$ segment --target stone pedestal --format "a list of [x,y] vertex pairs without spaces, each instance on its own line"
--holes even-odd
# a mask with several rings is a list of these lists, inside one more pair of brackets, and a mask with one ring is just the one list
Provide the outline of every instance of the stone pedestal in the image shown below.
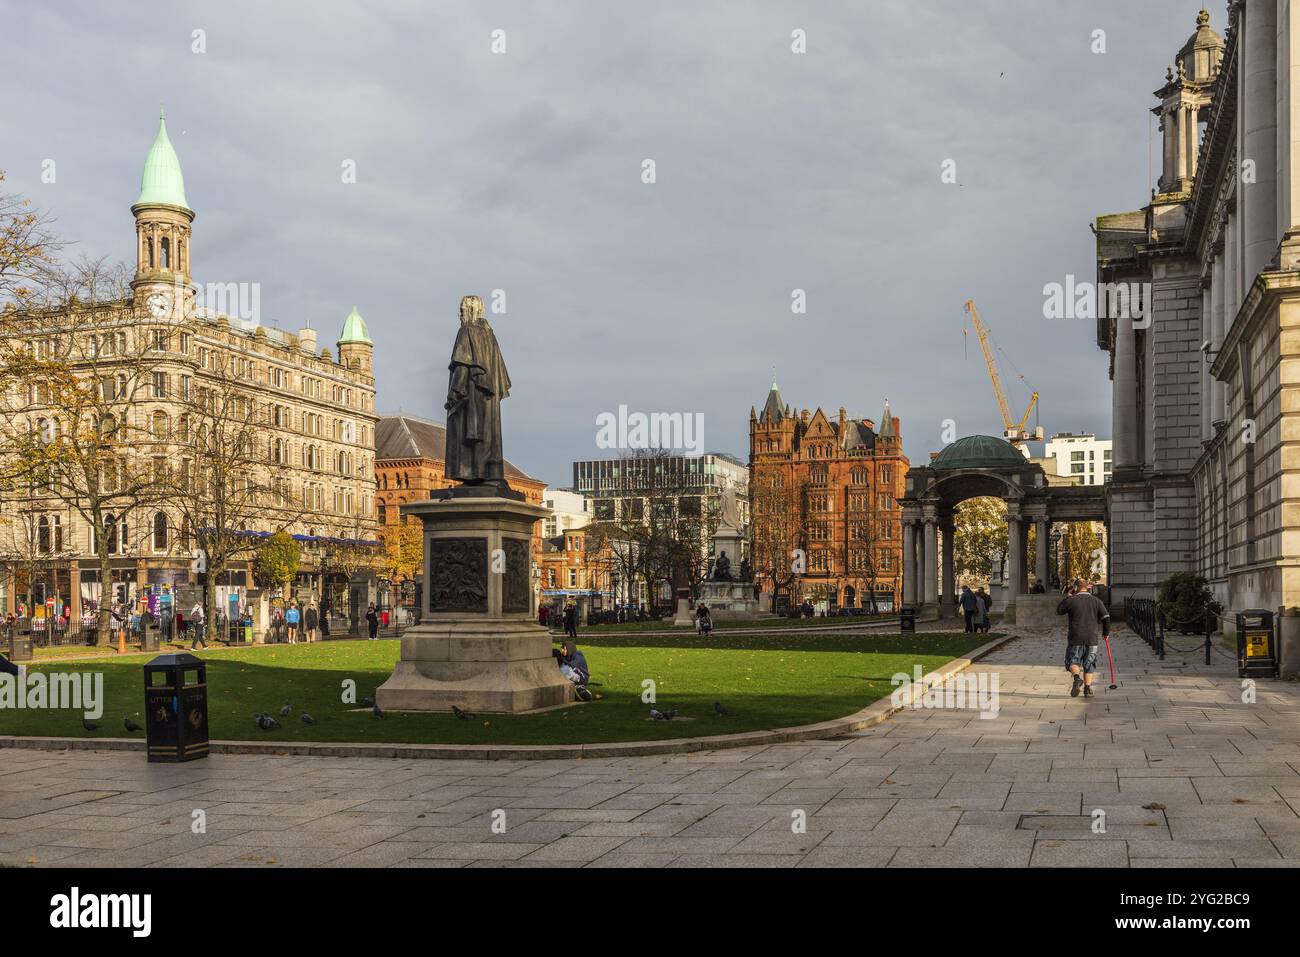
[[700,584],[698,601],[707,605],[714,620],[758,618],[761,614],[759,601],[754,594],[754,586],[752,582],[727,581],[709,581]]
[[1054,592],[1044,594],[1023,594],[1017,596],[1014,608],[1014,622],[1017,626],[1036,629],[1045,632],[1055,629],[1063,628],[1066,622],[1065,618],[1057,615],[1056,609],[1062,597]]
[[681,597],[677,599],[676,613],[673,622],[673,627],[694,627],[695,621],[690,606],[689,598]]
[[402,504],[401,515],[416,515],[424,525],[424,561],[421,622],[402,634],[400,659],[392,675],[378,690],[375,698],[381,709],[399,711],[449,711],[453,704],[469,712],[521,713],[574,702],[573,685],[561,675],[551,653],[552,644],[548,630],[536,623],[531,607],[531,540],[534,523],[549,513],[544,508],[497,496],[466,496]]

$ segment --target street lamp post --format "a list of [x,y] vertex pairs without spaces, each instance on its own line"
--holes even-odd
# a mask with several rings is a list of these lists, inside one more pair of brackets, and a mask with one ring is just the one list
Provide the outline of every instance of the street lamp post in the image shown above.
[[1053,580],[1059,582],[1060,578],[1060,544],[1062,537],[1062,533],[1060,527],[1054,527],[1051,533],[1052,557],[1052,576]]

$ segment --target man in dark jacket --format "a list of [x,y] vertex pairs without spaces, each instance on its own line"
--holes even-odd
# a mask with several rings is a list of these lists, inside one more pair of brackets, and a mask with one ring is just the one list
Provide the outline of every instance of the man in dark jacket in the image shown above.
[[1070,694],[1076,698],[1082,690],[1085,697],[1091,697],[1093,679],[1100,642],[1109,637],[1110,617],[1105,604],[1089,592],[1086,582],[1080,577],[1058,605],[1057,614],[1068,616],[1067,647],[1065,661],[1066,668],[1074,676]]
[[964,616],[965,626],[964,631],[968,633],[975,631],[974,622],[978,604],[978,600],[968,586],[963,586],[959,598],[959,605]]
[[563,618],[564,630],[567,637],[576,640],[577,635],[576,633],[577,611],[576,605],[570,604],[565,607]]

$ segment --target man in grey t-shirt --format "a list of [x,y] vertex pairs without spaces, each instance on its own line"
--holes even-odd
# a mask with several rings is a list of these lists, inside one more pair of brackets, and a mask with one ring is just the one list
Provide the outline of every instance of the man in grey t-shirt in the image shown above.
[[1109,637],[1110,619],[1105,603],[1088,591],[1088,584],[1081,578],[1077,578],[1069,592],[1058,605],[1057,613],[1068,617],[1067,647],[1065,661],[1066,668],[1074,676],[1070,694],[1076,698],[1082,690],[1085,697],[1091,697],[1093,680],[1100,641]]

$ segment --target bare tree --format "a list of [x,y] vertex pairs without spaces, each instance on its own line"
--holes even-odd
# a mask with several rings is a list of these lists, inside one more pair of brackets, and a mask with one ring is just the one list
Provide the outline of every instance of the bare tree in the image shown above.
[[158,500],[165,490],[148,451],[152,443],[135,405],[157,386],[153,374],[159,356],[150,348],[149,326],[132,308],[126,270],[101,260],[84,260],[51,272],[41,300],[12,319],[26,346],[17,385],[5,395],[16,405],[5,427],[13,458],[30,484],[32,502],[59,505],[80,516],[91,529],[101,587],[97,641],[108,641],[112,557],[132,551],[134,529],[129,518],[143,505]]
[[[372,530],[360,512],[350,514],[325,515],[321,517],[317,535],[321,540],[316,546],[324,602],[328,606],[321,611],[333,610],[333,599],[327,592],[329,575],[339,573],[350,583],[360,575],[382,573],[385,564],[384,551],[372,534]],[[359,618],[351,615],[349,607],[349,629],[354,632],[359,626]]]
[[755,582],[767,582],[770,588],[772,612],[777,610],[779,596],[783,593],[792,596],[794,587],[806,571],[808,524],[807,482],[783,471],[764,472],[750,475],[751,513],[751,549]]
[[0,529],[0,566],[14,594],[25,593],[34,618],[36,598],[34,585],[38,582],[45,582],[47,597],[58,594],[57,570],[69,560],[73,553],[66,547],[67,540],[60,515],[47,513],[37,508],[24,508],[9,515]]
[[[6,192],[0,186],[0,308],[10,308],[10,313],[30,307],[56,272],[56,255],[63,244],[55,237],[49,217],[34,208],[30,200],[18,195]],[[0,169],[0,185],[6,180],[4,171]]]
[[[248,359],[214,349],[193,376],[175,384],[173,402],[180,407],[175,422],[163,411],[154,412],[148,427],[149,437],[157,446],[170,448],[170,461],[160,463],[158,480],[167,489],[166,502],[184,550],[194,546],[202,552],[206,567],[205,612],[208,622],[217,623],[216,586],[234,562],[251,556],[261,537],[289,528],[303,513],[302,499],[293,495],[285,473],[288,453],[277,429],[272,429],[274,410],[258,403],[250,387]],[[170,539],[165,530],[154,530],[165,539]],[[162,352],[168,342],[157,342]]]

